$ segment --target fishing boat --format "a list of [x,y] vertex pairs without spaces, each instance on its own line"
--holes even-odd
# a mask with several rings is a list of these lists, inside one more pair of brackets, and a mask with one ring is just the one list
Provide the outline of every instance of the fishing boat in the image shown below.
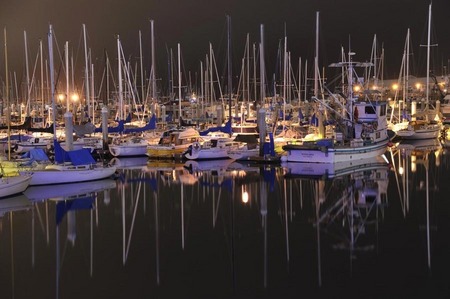
[[[387,128],[386,109],[387,102],[377,98],[375,93],[371,95],[374,97],[368,98],[369,93],[362,93],[358,96],[353,95],[353,68],[356,66],[362,66],[366,65],[351,61],[351,58],[354,53],[350,53],[348,62],[332,64],[331,66],[342,67],[347,67],[348,73],[348,86],[346,99],[340,99],[343,108],[340,114],[336,113],[331,137],[322,135],[318,140],[286,144],[282,149],[287,153],[282,157],[282,161],[289,162],[326,163],[334,163],[343,162],[361,159],[366,159],[382,155],[386,150],[389,139]],[[323,126],[324,122],[319,120],[319,126]],[[327,103],[322,103],[323,107],[328,107]]]

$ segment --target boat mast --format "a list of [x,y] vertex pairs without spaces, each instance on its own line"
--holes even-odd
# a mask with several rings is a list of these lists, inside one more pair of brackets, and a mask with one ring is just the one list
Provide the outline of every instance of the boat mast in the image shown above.
[[264,105],[265,97],[265,74],[264,55],[264,26],[262,23],[260,26],[260,96],[261,98],[260,103],[262,107]]
[[425,109],[428,109],[429,99],[429,82],[430,62],[430,43],[431,19],[431,15],[432,5],[430,2],[429,6],[428,23],[428,28],[427,47],[427,65],[426,84],[426,104]]
[[228,68],[228,81],[229,101],[229,120],[231,120],[232,112],[232,107],[231,109],[232,103],[232,74],[231,53],[231,19],[229,15],[227,15],[227,19],[228,37],[227,56]]
[[[88,62],[89,56],[88,58],[87,44],[86,31],[86,27],[84,23],[82,26],[83,30],[84,44],[85,64],[85,86],[86,98],[85,100],[88,106],[88,114],[90,114],[90,97],[89,78],[89,71]],[[81,115],[81,120],[85,119],[84,118],[84,112],[82,108]],[[120,59],[119,62],[120,64]]]
[[152,61],[151,73],[152,91],[152,99],[156,101],[157,96],[156,89],[156,71],[155,54],[155,50],[154,31],[154,20],[151,20],[151,45],[152,57],[151,55]]
[[119,120],[124,120],[123,101],[123,95],[122,76],[121,56],[120,53],[120,38],[118,34],[117,36],[117,41],[118,61],[118,85],[119,89],[118,93],[119,101]]
[[50,81],[50,90],[52,105],[52,120],[53,124],[54,140],[56,140],[56,115],[55,94],[54,75],[54,71],[53,50],[53,31],[51,23],[49,26],[48,40],[49,54],[49,59]]
[[26,31],[24,31],[24,36],[25,54],[25,59],[26,67],[25,65],[26,71],[26,75],[27,93],[27,98],[26,111],[26,115],[29,116],[30,115],[29,111],[30,113],[30,83],[29,68],[28,55],[27,36]]
[[145,100],[144,82],[143,67],[143,63],[142,44],[142,34],[140,29],[139,32],[139,42],[140,60],[140,70],[141,88],[141,98],[143,104]]
[[5,57],[5,71],[6,91],[6,105],[7,109],[6,112],[7,132],[7,136],[8,156],[8,160],[11,160],[11,140],[10,136],[11,132],[10,118],[9,97],[9,79],[8,72],[9,74],[8,67],[7,44],[7,39],[6,26],[4,29],[4,37]]
[[316,32],[315,51],[315,59],[314,64],[315,62],[314,71],[314,95],[316,99],[318,96],[318,86],[319,76],[318,72],[319,68],[318,62],[319,48],[319,13],[317,10],[316,15]]
[[40,58],[41,84],[41,99],[42,103],[41,110],[42,124],[44,124],[44,111],[45,107],[44,92],[44,73],[43,54],[43,44],[41,39],[39,42],[40,54]]
[[68,45],[68,41],[66,41],[65,46],[65,58],[66,76],[66,112],[68,112],[70,111],[69,98],[69,60]]
[[182,79],[181,72],[181,56],[180,51],[181,53],[180,44],[179,42],[178,45],[178,88],[179,106],[179,125],[181,126],[182,113],[181,94],[181,77]]

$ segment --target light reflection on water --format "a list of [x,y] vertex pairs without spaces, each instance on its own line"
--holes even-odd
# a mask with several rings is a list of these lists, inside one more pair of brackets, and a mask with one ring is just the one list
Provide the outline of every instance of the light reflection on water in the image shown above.
[[404,143],[386,152],[387,163],[379,159],[358,163],[341,168],[326,169],[310,178],[300,175],[311,170],[297,164],[279,166],[238,163],[228,160],[179,163],[138,158],[114,160],[122,175],[118,179],[58,186],[28,188],[24,195],[0,201],[0,249],[2,298],[191,298],[219,298],[354,297],[364,295],[371,297],[406,297],[410,296],[445,297],[450,294],[448,288],[450,208],[447,201],[448,185],[446,177],[449,161],[447,152],[436,143]]

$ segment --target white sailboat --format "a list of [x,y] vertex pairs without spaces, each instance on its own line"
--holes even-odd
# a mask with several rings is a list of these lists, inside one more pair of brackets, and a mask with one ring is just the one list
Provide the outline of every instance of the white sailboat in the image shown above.
[[32,176],[30,175],[19,175],[21,176],[5,177],[1,177],[0,180],[0,198],[8,197],[17,194],[21,193],[26,190],[30,183]]
[[[91,155],[89,150],[84,149],[69,151],[64,150],[56,139],[54,139],[55,157],[55,163],[47,165],[43,168],[20,171],[20,175],[32,175],[30,185],[42,185],[57,184],[81,182],[97,180],[110,177],[116,172],[116,167],[112,166],[104,166],[96,162]],[[54,100],[55,95],[54,84],[53,57],[53,35],[51,24],[48,37],[50,70],[52,105],[55,106]]]
[[[442,122],[435,120],[436,115],[439,111],[438,110],[434,112],[429,108],[429,94],[430,58],[430,54],[431,22],[431,16],[432,6],[430,3],[429,8],[428,28],[427,51],[427,66],[426,89],[425,110],[417,113],[416,108],[416,103],[414,100],[411,104],[411,110],[412,120],[409,122],[407,127],[397,131],[396,133],[400,138],[405,139],[414,139],[412,140],[438,138],[442,129]],[[422,119],[418,119],[419,116]]]

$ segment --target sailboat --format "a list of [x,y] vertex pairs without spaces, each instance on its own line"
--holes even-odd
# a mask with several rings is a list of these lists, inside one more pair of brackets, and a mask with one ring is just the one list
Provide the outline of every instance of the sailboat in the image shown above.
[[[110,177],[116,172],[116,167],[99,165],[94,159],[88,149],[82,149],[78,150],[66,151],[62,148],[60,143],[54,137],[55,163],[47,165],[43,168],[19,171],[20,175],[32,176],[30,183],[30,185],[42,185],[57,184],[81,182],[97,180]],[[53,37],[52,26],[50,25],[49,35],[48,38],[51,75],[51,91],[53,106],[55,106],[54,99],[55,94],[54,89],[53,58]]]
[[32,176],[30,175],[21,175],[19,176],[7,177],[3,177],[3,175],[0,179],[0,198],[8,197],[14,195],[21,193],[26,190],[30,183]]
[[[411,107],[411,111],[412,119],[409,123],[407,127],[396,132],[397,136],[403,139],[430,139],[439,137],[442,127],[442,123],[434,119],[437,113],[432,111],[429,107],[429,92],[430,86],[429,82],[430,72],[430,54],[431,22],[431,12],[432,6],[430,3],[429,8],[428,28],[427,51],[427,64],[426,97],[425,102],[426,106],[424,111],[416,112],[416,102],[412,100]],[[439,112],[437,108],[437,112]],[[429,118],[433,117],[433,119]]]
[[[386,107],[387,103],[377,98],[370,99],[366,97],[355,97],[353,93],[353,68],[359,66],[365,66],[366,64],[352,61],[352,56],[356,54],[350,51],[348,62],[342,62],[329,65],[333,67],[347,67],[348,89],[348,94],[343,107],[341,116],[336,118],[337,123],[334,127],[331,138],[326,138],[323,133],[320,139],[311,141],[304,141],[298,144],[292,143],[283,146],[283,150],[288,154],[282,157],[282,161],[287,162],[328,163],[336,163],[371,158],[382,155],[386,150],[389,139],[387,130]],[[323,126],[323,121],[319,120],[319,126]],[[325,103],[322,104],[326,107],[330,107]]]

